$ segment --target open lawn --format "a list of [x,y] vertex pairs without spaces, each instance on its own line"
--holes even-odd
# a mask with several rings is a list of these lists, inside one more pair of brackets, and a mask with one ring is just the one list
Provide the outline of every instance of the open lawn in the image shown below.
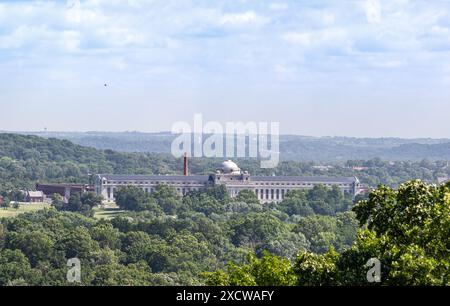
[[51,207],[51,205],[47,203],[31,203],[33,204],[27,203],[20,203],[20,207],[17,209],[13,208],[12,206],[6,209],[2,208],[0,208],[0,218],[5,217],[15,217],[20,214],[23,213],[36,211]]
[[[51,207],[51,205],[47,203],[36,203],[32,204],[26,203],[20,203],[20,207],[17,209],[13,208],[12,206],[6,209],[0,207],[0,218],[5,217],[9,218],[10,217],[15,217],[20,214],[23,213],[36,211]],[[94,208],[94,213],[95,211],[94,217],[97,219],[111,219],[125,212],[125,211],[120,209],[117,205],[113,204],[108,204],[104,206]]]
[[117,205],[113,204],[108,204],[102,207],[98,207],[94,208],[94,218],[99,219],[106,219],[108,220],[120,215],[126,211],[120,209]]

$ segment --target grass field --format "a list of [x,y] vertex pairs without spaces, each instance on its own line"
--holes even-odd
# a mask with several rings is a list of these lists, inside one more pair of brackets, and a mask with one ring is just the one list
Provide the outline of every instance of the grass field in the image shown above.
[[20,203],[20,207],[17,209],[10,207],[6,209],[0,208],[0,218],[5,217],[14,217],[22,213],[37,211],[46,208],[50,207],[51,205],[47,203],[32,203],[34,204],[26,203]]
[[120,215],[121,214],[125,212],[125,211],[120,209],[117,205],[113,204],[109,204],[101,208],[98,207],[94,208],[94,218],[99,219],[106,219],[108,220]]
[[[6,209],[0,208],[0,218],[7,217],[5,218],[15,217],[18,215],[23,213],[36,211],[51,207],[51,205],[47,203],[37,203],[33,204],[25,203],[20,203],[20,207],[17,209],[10,207]],[[113,204],[109,204],[102,207],[98,207],[94,208],[94,218],[99,219],[105,219],[109,220],[123,213],[125,211],[120,209],[117,205]]]

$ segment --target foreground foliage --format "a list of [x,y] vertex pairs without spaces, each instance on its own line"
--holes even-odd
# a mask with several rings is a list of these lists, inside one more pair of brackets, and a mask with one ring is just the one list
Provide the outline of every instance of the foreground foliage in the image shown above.
[[[55,197],[54,208],[0,220],[0,285],[67,285],[67,259],[77,258],[81,261],[82,285],[198,285],[207,283],[204,273],[224,269],[230,262],[249,265],[242,272],[249,270],[257,276],[253,282],[257,284],[267,284],[278,281],[291,286],[295,278],[291,271],[291,262],[299,250],[321,251],[328,242],[342,249],[349,247],[354,239],[357,225],[352,212],[333,212],[333,215],[309,214],[305,215],[285,214],[283,205],[260,205],[253,193],[244,192],[235,199],[230,199],[224,187],[216,187],[203,191],[196,191],[182,198],[171,188],[161,184],[153,194],[147,194],[134,187],[126,187],[117,192],[118,204],[128,212],[111,220],[97,220],[91,217],[91,206],[99,201],[91,194],[86,194],[81,197],[73,196],[66,205]],[[285,200],[292,202],[291,196],[305,198],[303,205],[309,205],[307,198],[315,194],[314,200],[325,202],[329,191],[317,192],[321,187],[316,190],[306,191],[304,195],[293,194]],[[286,257],[272,257],[268,253]],[[250,279],[243,284],[252,284]],[[346,199],[341,193],[338,198]]]
[[[397,191],[383,186],[371,193],[369,199],[360,202],[353,209],[362,228],[351,248],[340,253],[331,248],[326,254],[316,254],[305,251],[300,252],[291,268],[286,271],[279,271],[283,265],[278,263],[284,259],[272,256],[273,266],[266,268],[274,271],[274,275],[295,273],[297,285],[317,286],[332,285],[369,285],[367,277],[369,268],[366,264],[373,257],[381,262],[381,284],[388,285],[450,285],[450,184],[438,187],[417,180],[402,184]],[[252,272],[252,266],[230,264],[226,271],[220,270],[207,276],[209,284],[257,284],[267,279]],[[273,285],[286,285],[285,281],[274,279],[268,284]]]
[[[402,185],[396,190],[382,186],[370,194],[369,198],[358,203],[351,212],[338,212],[333,215],[289,215],[284,212],[284,205],[262,205],[254,202],[248,193],[236,199],[229,199],[220,188],[193,193],[182,199],[168,186],[159,186],[158,199],[146,198],[144,207],[111,220],[96,220],[76,212],[51,209],[21,215],[15,218],[0,219],[0,285],[67,285],[67,259],[78,258],[82,262],[82,285],[296,285],[367,285],[368,259],[375,258],[381,262],[381,284],[396,285],[448,285],[450,278],[450,185],[437,187],[417,180]],[[130,199],[137,195],[133,189],[123,189],[123,195]],[[357,221],[361,229],[356,237]],[[244,199],[252,204],[240,202]],[[286,201],[293,201],[289,196]]]
[[[436,187],[420,181],[414,181],[401,185],[396,191],[390,187],[413,177],[434,181],[438,176],[450,175],[448,163],[423,161],[390,163],[376,159],[367,161],[353,161],[327,168],[326,175],[357,175],[363,182],[372,186],[382,182],[389,187],[382,186],[353,208],[353,200],[336,189],[317,185],[312,190],[291,192],[280,204],[261,205],[251,192],[243,192],[235,199],[230,199],[223,188],[214,188],[180,197],[171,189],[162,184],[151,196],[131,186],[116,193],[118,205],[129,212],[110,221],[92,219],[92,210],[101,200],[92,194],[81,197],[74,196],[66,203],[54,196],[54,209],[24,214],[16,218],[0,220],[0,285],[66,285],[67,259],[77,257],[82,261],[82,285],[197,285],[201,284],[278,285],[368,285],[366,263],[371,258],[380,259],[382,284],[427,285],[449,284],[450,256],[449,186]],[[22,201],[24,196],[18,189],[32,188],[37,181],[66,182],[89,182],[89,173],[118,173],[159,174],[182,173],[182,163],[170,156],[161,154],[125,153],[81,147],[66,141],[0,133],[0,192],[7,207],[11,201]],[[253,174],[304,175],[321,175],[326,174],[312,163],[282,162],[277,169],[261,170],[257,161],[246,161],[245,168]],[[193,173],[210,173],[218,160],[191,160],[190,165]],[[365,170],[353,170],[354,166]]]

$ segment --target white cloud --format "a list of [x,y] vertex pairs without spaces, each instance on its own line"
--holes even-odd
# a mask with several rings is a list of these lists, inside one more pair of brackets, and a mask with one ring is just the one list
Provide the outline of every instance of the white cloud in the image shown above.
[[89,24],[94,25],[104,23],[109,20],[97,10],[97,11],[82,8],[81,6],[74,6],[67,9],[65,14],[66,20],[70,23],[83,23],[85,26]]
[[295,45],[299,45],[304,47],[308,47],[324,45],[330,45],[338,43],[342,43],[346,41],[347,33],[344,29],[335,27],[337,28],[326,28],[322,30],[311,31],[307,32],[288,32],[283,34],[282,37],[285,41]]
[[80,9],[81,5],[81,4],[80,0],[67,0],[66,6],[70,9]]
[[264,24],[268,22],[268,18],[261,16],[257,14],[253,11],[246,11],[248,12],[240,13],[236,13],[224,14],[220,19],[219,23],[223,25],[236,26],[246,25],[251,24],[256,25],[260,25]]
[[112,27],[103,27],[96,31],[97,36],[101,41],[109,46],[117,46],[121,47],[133,45],[144,45],[147,41],[146,36],[142,33],[134,29],[111,26]]
[[405,65],[405,62],[401,60],[391,60],[389,61],[382,62],[378,63],[375,63],[376,66],[388,68],[397,68],[402,66]]
[[294,32],[291,32],[283,34],[283,39],[290,43],[295,44],[306,46],[308,46],[312,45],[313,41],[313,33],[307,33],[309,32],[303,33]]
[[283,3],[275,2],[269,4],[269,9],[275,11],[284,11],[288,9],[289,7],[287,3]]
[[276,79],[282,81],[286,81],[295,80],[296,74],[296,69],[292,67],[287,66],[283,64],[276,64],[273,68],[275,75]]
[[[24,83],[45,89],[46,95],[54,94],[46,88],[55,88],[52,79],[68,80],[57,84],[61,86],[86,88],[107,82],[125,88],[143,89],[142,97],[146,101],[151,93],[162,98],[161,84],[165,85],[170,97],[175,84],[181,101],[187,97],[179,88],[185,86],[187,92],[203,93],[205,101],[217,96],[217,103],[234,103],[228,92],[250,92],[249,85],[253,84],[262,95],[254,98],[255,102],[265,97],[266,89],[282,86],[284,90],[276,90],[275,100],[298,100],[294,94],[306,90],[322,101],[331,100],[322,93],[333,84],[350,96],[360,88],[365,92],[375,81],[380,91],[387,95],[402,90],[421,88],[428,84],[434,94],[439,95],[439,89],[432,85],[433,80],[449,79],[449,67],[443,68],[450,60],[450,1],[371,0],[367,1],[303,0],[238,1],[220,0],[108,0],[30,1],[0,1],[0,93],[10,90],[11,100],[21,100],[12,89]],[[106,98],[88,90],[85,95],[91,97],[80,102],[89,110],[93,101]],[[26,103],[45,102],[45,97],[28,90],[33,97]],[[169,99],[160,99],[171,109],[176,105]],[[214,83],[220,89],[221,95],[213,92]],[[210,105],[196,102],[199,108]],[[154,86],[154,90],[148,90],[148,86]]]
[[364,7],[367,21],[371,24],[377,24],[381,22],[381,6],[379,0],[366,0]]
[[450,33],[450,29],[446,27],[438,26],[432,26],[431,31],[431,33],[438,35],[448,35]]
[[[90,0],[80,1],[73,0],[67,3],[45,1],[33,2],[10,2],[0,4],[0,48],[14,52],[21,48],[14,56],[20,57],[27,54],[33,54],[34,58],[80,57],[95,61],[100,57],[127,58],[127,71],[149,69],[149,66],[170,67],[188,70],[200,71],[199,75],[212,71],[226,71],[230,74],[248,67],[258,67],[253,70],[256,75],[262,66],[281,75],[284,67],[308,65],[313,69],[322,64],[324,55],[339,53],[340,59],[335,65],[345,64],[355,67],[354,56],[358,56],[358,67],[393,67],[397,58],[388,57],[389,52],[409,52],[412,64],[416,52],[427,50],[430,52],[447,48],[449,21],[450,7],[444,3],[432,5],[404,0],[390,0],[383,2],[372,0],[363,2],[345,1],[301,1],[273,0],[257,6],[253,1],[206,1],[194,6],[192,1],[166,0]],[[381,53],[375,64],[365,57],[364,53],[371,54],[375,52]],[[299,63],[298,58],[308,54],[312,55],[306,63]],[[280,43],[280,38],[290,45]],[[378,24],[373,26],[365,21]],[[120,63],[117,67],[126,67]]]
[[70,30],[68,31],[63,31],[62,34],[62,47],[68,51],[74,51],[78,50],[80,45],[81,39],[81,35],[79,32]]
[[33,27],[24,25],[16,28],[10,33],[4,36],[0,36],[0,48],[5,49],[15,49],[23,47],[35,43],[39,41],[43,42],[47,42],[51,39],[49,39],[52,35],[51,31],[45,26],[35,26]]
[[336,20],[336,18],[335,14],[328,12],[324,12],[322,15],[322,19],[324,24],[328,26],[334,24]]

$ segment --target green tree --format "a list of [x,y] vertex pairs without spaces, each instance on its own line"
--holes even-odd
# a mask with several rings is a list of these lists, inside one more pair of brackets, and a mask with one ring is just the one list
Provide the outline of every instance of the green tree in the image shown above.
[[102,196],[95,195],[97,194],[93,192],[87,192],[82,194],[80,199],[82,204],[84,205],[88,205],[92,210],[93,207],[101,205],[103,198]]
[[69,231],[57,241],[55,245],[55,249],[59,250],[64,252],[66,258],[70,258],[89,259],[91,252],[96,252],[99,248],[99,244],[93,240],[88,230],[84,227],[79,226]]
[[450,184],[437,187],[433,185],[429,185],[419,180],[415,180],[401,185],[397,190],[382,186],[370,194],[369,199],[358,203],[353,209],[361,225],[367,225],[369,233],[359,235],[354,247],[344,255],[348,257],[363,253],[380,260],[383,267],[382,271],[384,283],[406,285],[450,285],[450,245]]
[[90,233],[92,238],[99,243],[100,247],[104,248],[108,248],[112,250],[116,249],[120,249],[121,242],[120,239],[120,233],[118,229],[113,228],[112,224],[105,222],[103,222],[98,224],[90,229]]
[[254,249],[258,246],[266,242],[276,238],[288,231],[287,226],[271,213],[252,213],[241,216],[237,216],[228,223],[233,232],[231,239],[232,243],[237,246],[248,246]]
[[151,285],[151,271],[146,263],[141,261],[135,264],[131,264],[126,266],[118,264],[109,264],[96,266],[94,272],[94,277],[92,281],[92,285],[113,286],[146,286]]
[[[357,203],[353,209],[361,227],[356,239],[352,246],[341,253],[336,252],[332,246],[325,254],[315,254],[305,251],[299,254],[292,269],[296,276],[297,285],[308,286],[351,285],[375,285],[379,283],[370,283],[367,278],[369,259],[377,259],[381,264],[381,284],[392,285],[450,285],[450,184],[440,186],[430,185],[417,179],[403,184],[396,190],[383,186],[371,192],[368,199]],[[313,241],[317,238],[323,241],[322,247],[334,244],[340,235],[346,239],[351,235],[354,218],[350,212],[335,218],[322,216],[317,220],[305,218],[298,225],[296,231],[302,232]],[[259,284],[252,265],[229,264],[227,271],[220,270],[212,274],[207,274],[207,283],[214,285],[254,285]],[[282,284],[282,281],[274,280],[274,284]],[[327,231],[331,227],[337,227],[337,230]]]
[[360,231],[353,246],[339,255],[333,251],[322,255],[303,254],[297,259],[296,270],[300,284],[315,285],[369,285],[366,277],[367,269],[366,264],[369,259],[376,258],[381,262],[381,283],[389,285],[450,285],[450,252],[449,246],[450,218],[450,185],[440,186],[429,185],[419,180],[415,180],[402,184],[397,191],[382,185],[369,195],[369,199],[359,202],[353,209],[361,226],[368,228]]
[[52,206],[56,208],[58,210],[63,210],[65,204],[64,201],[63,197],[60,194],[56,193],[52,195],[51,200]]
[[253,191],[245,189],[246,190],[241,190],[238,194],[235,199],[235,201],[242,202],[244,202],[248,204],[259,204],[260,202],[256,195]]
[[293,215],[306,216],[314,215],[314,211],[309,204],[308,200],[306,199],[306,195],[304,191],[289,191],[286,195],[282,202],[278,204],[278,209],[286,213],[291,216]]
[[19,282],[26,285],[31,284],[24,280],[34,281],[39,275],[37,271],[33,270],[26,256],[18,249],[14,250],[7,249],[0,251],[0,286],[10,285],[14,283]]
[[272,239],[261,245],[256,249],[256,252],[259,256],[263,251],[267,251],[272,254],[288,258],[290,260],[295,258],[300,251],[305,251],[310,249],[310,243],[302,233],[286,232],[279,236],[275,239]]
[[81,199],[80,194],[76,193],[74,194],[72,194],[69,198],[67,205],[64,206],[64,210],[75,212],[80,211],[82,211],[83,205],[83,204],[81,201]]
[[203,213],[208,216],[214,213],[218,214],[224,212],[224,205],[218,201],[218,200],[204,192],[198,192],[200,193],[190,194],[183,198],[183,202],[184,208],[189,210]]
[[212,196],[219,201],[224,204],[228,203],[230,201],[230,197],[227,189],[225,185],[221,184],[220,185],[207,188],[207,190],[206,191],[208,195]]
[[6,198],[3,198],[3,202],[1,203],[1,207],[6,210],[6,209],[10,207],[10,199],[8,197],[4,197]]
[[54,246],[55,242],[46,232],[38,231],[25,231],[21,232],[13,232],[8,234],[7,239],[7,243],[6,247],[10,249],[18,249],[22,251],[28,258],[31,265],[34,266],[41,260],[47,260],[52,257],[54,250]]
[[146,209],[146,205],[149,201],[148,195],[140,188],[133,186],[127,186],[121,187],[115,191],[115,200],[117,205],[122,209],[134,211],[141,211]]
[[164,184],[159,184],[151,194],[151,197],[164,212],[169,215],[175,215],[180,207],[182,203],[181,198],[175,190],[175,189],[168,186]]
[[251,254],[248,257],[248,264],[240,266],[230,263],[228,265],[226,271],[221,270],[211,273],[204,273],[207,285],[216,286],[290,286],[295,285],[297,279],[292,266],[291,262],[287,259],[269,254],[266,251],[259,260],[255,255]]
[[334,249],[330,249],[327,253],[320,255],[304,252],[299,254],[296,261],[294,270],[297,276],[298,285],[305,286],[330,286],[339,284],[339,275],[336,263],[339,258],[339,254]]

